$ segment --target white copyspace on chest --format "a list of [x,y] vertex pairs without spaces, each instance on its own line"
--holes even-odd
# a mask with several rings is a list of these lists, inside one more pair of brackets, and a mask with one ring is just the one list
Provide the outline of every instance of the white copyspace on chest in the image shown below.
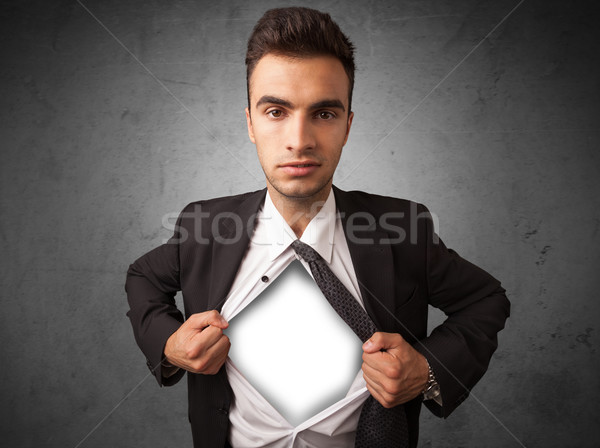
[[343,398],[347,392],[362,364],[362,343],[333,309],[312,278],[299,262],[294,262],[255,300],[230,321],[230,325],[226,332],[231,341],[230,358],[245,377],[289,423],[296,426]]

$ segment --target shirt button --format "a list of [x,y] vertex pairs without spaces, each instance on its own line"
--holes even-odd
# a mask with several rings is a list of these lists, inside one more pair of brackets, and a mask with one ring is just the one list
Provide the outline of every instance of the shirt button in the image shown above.
[[266,283],[270,280],[269,279],[266,275],[261,277],[262,282]]

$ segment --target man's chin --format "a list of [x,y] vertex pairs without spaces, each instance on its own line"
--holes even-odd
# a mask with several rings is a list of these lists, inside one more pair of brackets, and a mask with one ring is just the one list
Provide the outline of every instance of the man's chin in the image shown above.
[[301,185],[293,186],[271,185],[280,195],[290,200],[297,201],[302,201],[312,199],[322,199],[319,197],[328,195],[331,184],[327,183],[328,184],[313,186]]

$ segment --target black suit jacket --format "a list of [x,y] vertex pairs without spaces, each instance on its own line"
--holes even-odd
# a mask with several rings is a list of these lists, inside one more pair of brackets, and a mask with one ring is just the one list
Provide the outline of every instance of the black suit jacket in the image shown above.
[[[380,331],[399,333],[427,358],[434,371],[442,392],[443,406],[427,401],[427,406],[438,416],[447,417],[468,395],[470,390],[486,371],[491,356],[497,346],[497,332],[503,328],[510,307],[500,283],[488,274],[445,247],[434,232],[431,216],[424,206],[409,201],[359,192],[345,192],[333,187],[338,211],[340,211],[350,253],[366,309]],[[166,340],[183,323],[183,316],[175,306],[174,297],[177,291],[182,291],[186,316],[212,309],[220,311],[249,243],[254,226],[254,218],[265,198],[266,190],[241,195],[196,202],[188,205],[179,217],[172,240],[136,260],[128,270],[126,286],[130,308],[129,315],[136,340],[147,359],[147,363],[161,385],[175,384],[183,375],[183,370],[168,379],[162,378],[160,365]],[[225,447],[229,426],[228,411],[233,396],[223,367],[217,375],[188,374],[189,415],[195,447]],[[408,420],[411,446],[416,446],[421,398],[416,398],[405,405]],[[448,316],[445,322],[427,335],[428,304],[441,309]]]

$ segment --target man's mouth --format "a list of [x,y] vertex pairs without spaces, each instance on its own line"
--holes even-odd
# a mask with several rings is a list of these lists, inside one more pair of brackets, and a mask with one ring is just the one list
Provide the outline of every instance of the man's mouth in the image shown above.
[[314,171],[321,165],[313,161],[306,161],[302,163],[291,162],[281,165],[282,170],[293,177],[306,176],[314,172]]
[[309,160],[307,161],[302,161],[285,163],[280,166],[285,167],[298,167],[298,168],[314,166],[319,166],[320,164],[314,161]]

